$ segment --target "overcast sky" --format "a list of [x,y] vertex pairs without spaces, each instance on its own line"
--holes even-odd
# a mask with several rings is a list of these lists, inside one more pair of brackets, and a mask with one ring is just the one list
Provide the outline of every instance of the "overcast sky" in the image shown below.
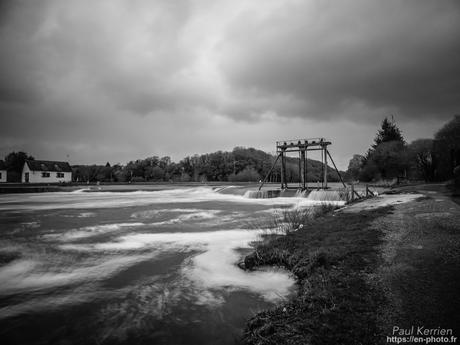
[[370,145],[383,118],[393,114],[407,141],[431,136],[447,121],[460,112],[460,1],[410,0],[361,1],[201,0],[87,0],[0,0],[0,158],[13,150],[27,151],[37,159],[68,160],[73,164],[122,162],[154,155],[170,155],[176,162],[186,155],[231,149],[236,146],[256,147],[272,153],[276,140],[326,136],[332,141],[331,151],[341,169],[345,169],[353,153],[364,153]]

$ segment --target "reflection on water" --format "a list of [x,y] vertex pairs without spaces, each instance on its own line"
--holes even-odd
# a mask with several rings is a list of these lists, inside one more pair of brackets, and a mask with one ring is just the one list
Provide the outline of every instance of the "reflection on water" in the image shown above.
[[210,188],[171,189],[149,192],[86,192],[0,195],[0,336],[3,343],[39,344],[44,342],[65,343],[232,344],[239,336],[246,320],[255,313],[287,297],[293,291],[293,281],[286,271],[270,269],[253,272],[242,271],[236,265],[250,249],[249,243],[257,238],[260,232],[250,225],[258,218],[282,207],[303,207],[313,203],[302,198],[248,199],[238,195],[216,193]]

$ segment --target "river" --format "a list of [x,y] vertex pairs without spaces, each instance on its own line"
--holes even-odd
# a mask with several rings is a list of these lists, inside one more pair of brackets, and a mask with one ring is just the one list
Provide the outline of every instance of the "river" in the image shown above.
[[174,189],[170,187],[156,190],[117,192],[82,190],[67,192],[0,195],[0,340],[4,344],[233,344],[241,335],[246,321],[254,314],[284,300],[295,291],[294,279],[286,271],[271,268],[250,272],[243,271],[236,265],[251,249],[250,243],[260,238],[262,223],[284,208],[307,207],[318,203],[301,197],[265,199],[253,199],[231,192],[231,188],[202,187]]

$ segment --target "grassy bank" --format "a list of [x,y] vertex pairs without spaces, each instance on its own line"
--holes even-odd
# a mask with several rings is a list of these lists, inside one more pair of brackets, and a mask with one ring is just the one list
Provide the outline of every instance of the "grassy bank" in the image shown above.
[[336,212],[330,212],[322,216],[304,221],[303,227],[296,224],[297,231],[259,242],[255,247],[253,253],[245,258],[246,269],[253,269],[265,265],[284,266],[296,276],[298,284],[298,294],[287,303],[258,314],[250,319],[244,332],[243,343],[248,344],[386,344],[394,326],[405,328],[415,327],[452,329],[455,337],[460,335],[460,301],[458,294],[460,287],[460,206],[453,201],[451,194],[442,184],[405,187],[394,191],[394,194],[361,202]]
[[298,295],[288,303],[256,315],[248,322],[244,337],[244,344],[374,344],[379,332],[377,310],[384,301],[378,284],[373,284],[370,277],[379,265],[380,258],[375,248],[381,244],[382,233],[374,229],[370,231],[372,221],[392,211],[390,207],[355,214],[338,212],[328,213],[307,222],[297,231],[259,243],[252,254],[245,258],[246,269],[253,269],[259,266],[268,265],[284,266],[296,276],[298,283]]

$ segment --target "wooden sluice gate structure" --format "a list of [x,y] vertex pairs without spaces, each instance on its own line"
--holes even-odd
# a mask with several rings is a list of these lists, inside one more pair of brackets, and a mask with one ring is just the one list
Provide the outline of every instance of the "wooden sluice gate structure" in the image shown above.
[[[333,159],[328,150],[328,146],[332,143],[324,138],[310,138],[308,139],[302,139],[279,141],[276,142],[276,150],[277,156],[273,165],[259,187],[259,191],[266,182],[279,160],[281,160],[281,189],[293,189],[308,190],[307,171],[307,164],[308,152],[315,151],[321,151],[322,174],[321,189],[328,189],[328,181],[327,177],[328,171],[328,156],[332,163],[342,184],[346,188],[345,184],[340,173],[337,168]],[[299,186],[295,187],[290,187],[287,182],[286,165],[286,158],[288,153],[298,153],[299,157],[298,163],[299,167],[299,175],[300,177]]]
[[[276,143],[276,150],[277,156],[271,168],[258,188],[259,193],[280,160],[281,165],[280,174],[280,190],[267,191],[266,197],[275,197],[280,195],[280,192],[290,189],[295,189],[306,194],[313,190],[334,191],[342,191],[346,196],[346,202],[363,198],[364,195],[361,195],[355,190],[353,185],[349,186],[346,185],[328,149],[332,142],[323,138],[310,138],[306,139],[301,139],[278,141]],[[319,150],[321,155],[322,170],[321,175],[322,179],[314,186],[308,186],[307,174],[308,170],[307,161],[309,153]],[[297,186],[289,186],[286,173],[287,157],[288,154],[298,154],[298,166],[299,180]],[[329,159],[332,164],[343,187],[338,189],[331,189],[328,185],[328,163]],[[366,185],[365,193],[365,197],[373,194]],[[322,184],[319,186],[319,182]]]

